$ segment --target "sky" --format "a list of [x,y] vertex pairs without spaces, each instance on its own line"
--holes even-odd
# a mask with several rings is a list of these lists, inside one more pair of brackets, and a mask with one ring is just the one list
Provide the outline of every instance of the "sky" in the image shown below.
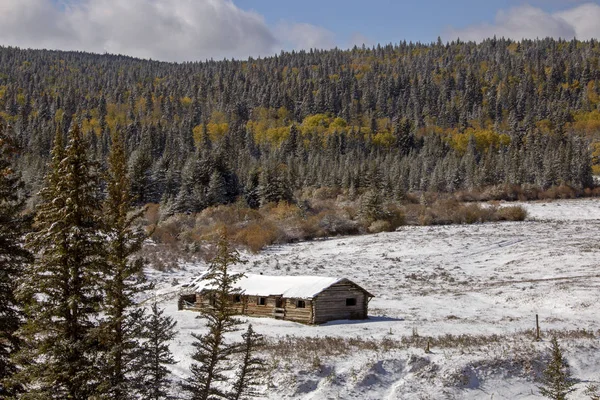
[[495,35],[514,39],[552,37],[587,39],[600,37],[600,0],[419,0],[116,0],[0,0],[0,45],[123,54],[137,57],[179,62],[211,59],[261,57],[270,56],[284,50],[347,48],[364,43],[368,46],[406,41],[434,42],[440,36],[444,42],[457,39],[479,41]]

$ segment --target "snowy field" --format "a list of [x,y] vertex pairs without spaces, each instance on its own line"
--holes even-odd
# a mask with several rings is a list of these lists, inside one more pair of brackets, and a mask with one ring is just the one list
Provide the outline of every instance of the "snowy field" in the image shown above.
[[[317,275],[349,278],[375,295],[369,307],[370,319],[365,321],[338,321],[319,326],[311,326],[264,318],[244,318],[273,342],[284,340],[289,344],[290,355],[269,354],[269,376],[262,388],[267,399],[539,399],[535,377],[539,375],[545,351],[549,346],[548,330],[555,330],[576,378],[580,379],[579,390],[571,398],[584,398],[583,389],[587,383],[600,381],[600,342],[582,331],[600,332],[600,200],[584,200],[524,203],[529,213],[528,221],[489,224],[424,227],[403,227],[398,232],[324,240],[271,247],[259,255],[246,254],[245,272],[269,275]],[[181,270],[167,273],[149,272],[158,284],[156,293],[162,304],[177,320],[180,333],[172,346],[179,363],[172,369],[177,377],[185,377],[190,363],[191,332],[202,332],[202,321],[191,311],[177,311],[175,294],[180,287],[171,285],[174,278],[181,284],[189,281],[204,269],[206,265],[183,265]],[[301,338],[319,338],[313,343],[331,343],[325,337],[349,339],[328,352],[311,350]],[[400,346],[401,341],[429,337],[439,340],[427,354],[423,346]],[[531,330],[535,328],[535,314],[539,314],[543,340],[535,343]],[[442,338],[448,335],[471,335],[463,340],[442,344]],[[364,345],[351,345],[350,339],[360,339]]]

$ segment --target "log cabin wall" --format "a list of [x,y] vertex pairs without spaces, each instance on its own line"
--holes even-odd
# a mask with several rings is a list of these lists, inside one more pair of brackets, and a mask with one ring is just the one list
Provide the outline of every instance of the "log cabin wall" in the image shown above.
[[[195,296],[195,307],[189,307],[186,309],[195,310],[199,310],[211,306],[211,298],[210,294],[205,292],[206,293],[197,293]],[[238,314],[244,314],[246,306],[244,296],[234,295],[232,299],[232,305]]]
[[[263,297],[257,296],[244,296],[246,300],[244,314],[251,316],[258,316],[273,317],[277,298],[272,296]],[[259,299],[264,299],[264,305],[259,303]]]
[[320,324],[331,320],[348,319],[366,319],[368,315],[368,298],[364,290],[358,287],[349,281],[344,280],[329,287],[317,295],[314,300],[314,319],[311,323]]
[[[320,324],[331,320],[348,319],[368,319],[368,301],[371,296],[364,290],[349,280],[345,279],[325,289],[312,299],[292,298],[284,298],[280,296],[263,296],[233,295],[231,299],[237,314],[261,317],[271,317],[309,324]],[[212,306],[210,292],[205,291],[194,295],[182,294],[179,299],[179,309],[199,310],[203,308]]]
[[284,319],[287,320],[309,324],[313,322],[313,301],[306,299],[285,299],[285,315]]

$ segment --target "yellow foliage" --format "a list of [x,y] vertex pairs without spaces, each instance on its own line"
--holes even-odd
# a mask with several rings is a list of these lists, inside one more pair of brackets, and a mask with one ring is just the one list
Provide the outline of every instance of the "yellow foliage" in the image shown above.
[[213,142],[218,140],[222,138],[227,132],[229,128],[229,124],[227,123],[219,123],[209,122],[207,125],[207,130],[209,137]]
[[599,103],[600,99],[595,86],[595,81],[590,81],[587,86],[587,91],[588,99],[593,106],[597,105]]
[[373,142],[375,145],[388,148],[393,146],[396,142],[395,138],[393,134],[389,132],[383,132],[381,133],[377,133],[373,138]]
[[588,136],[594,136],[600,134],[600,111],[596,110],[589,112],[579,112],[574,114],[573,117],[574,121],[568,124],[567,123],[567,128],[577,133],[582,133]]
[[269,143],[275,146],[278,146],[289,137],[289,127],[272,127],[274,128],[258,129],[255,130],[254,138],[256,142],[263,143]]
[[328,128],[332,121],[330,117],[325,114],[317,114],[306,117],[303,121],[302,124],[302,132],[306,134],[306,133],[313,132],[323,133]]
[[267,143],[278,147],[289,135],[289,130],[291,122],[290,111],[283,107],[276,109],[270,109],[261,107],[253,110],[252,117],[245,127],[253,134],[255,141],[262,144]]
[[341,130],[345,128],[347,128],[348,125],[346,121],[343,119],[339,117],[336,117],[332,122],[329,127],[334,129],[338,129]]
[[62,118],[64,114],[64,110],[61,108],[57,110],[55,114],[55,121],[56,123],[60,123],[61,120],[62,122]]
[[94,134],[99,135],[101,132],[101,130],[99,122],[97,119],[92,117],[93,118],[87,119],[83,119],[82,123],[81,130],[85,133],[93,132]]
[[[593,168],[595,167],[600,168],[600,142],[594,142],[591,144],[592,152],[592,160]],[[595,173],[593,174],[597,175],[599,174]]]
[[486,152],[491,147],[496,148],[510,144],[510,137],[505,134],[499,134],[490,129],[479,129],[470,128],[459,134],[455,129],[449,131],[449,142],[452,147],[463,155],[467,150],[470,138],[474,137],[476,147],[479,152]]
[[180,104],[185,108],[189,107],[192,103],[193,102],[191,98],[186,96],[180,99]]

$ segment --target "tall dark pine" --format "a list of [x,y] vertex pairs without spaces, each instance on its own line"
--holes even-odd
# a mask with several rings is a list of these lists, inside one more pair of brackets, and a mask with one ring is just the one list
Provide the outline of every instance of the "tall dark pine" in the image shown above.
[[19,341],[15,333],[21,322],[20,310],[15,296],[17,278],[24,272],[24,267],[30,260],[30,255],[22,246],[22,238],[25,227],[25,222],[21,214],[24,204],[23,198],[19,196],[23,185],[19,177],[11,167],[10,161],[14,151],[11,138],[4,131],[4,127],[0,120],[0,398],[8,397],[17,388],[12,388],[8,380],[17,369],[10,359],[19,347]]
[[97,331],[101,272],[105,267],[104,236],[101,228],[100,211],[99,177],[95,166],[86,155],[87,146],[77,124],[70,129],[68,145],[63,149],[61,131],[56,136],[50,166],[45,184],[40,193],[40,203],[37,208],[32,232],[27,237],[28,246],[34,252],[35,260],[32,266],[25,271],[23,286],[23,297],[28,303],[25,308],[27,320],[21,331],[26,343],[20,355],[22,368],[18,373],[19,381],[23,383],[30,398],[87,400],[94,393],[100,376],[95,361],[98,351]]
[[158,308],[155,302],[151,308],[151,314],[145,317],[142,325],[141,338],[142,347],[135,364],[136,368],[135,392],[140,399],[149,400],[163,400],[175,398],[169,394],[171,385],[167,365],[171,365],[176,363],[169,348],[169,343],[176,335],[175,327],[176,323],[172,317],[163,315],[164,311]]
[[139,329],[141,310],[135,300],[135,296],[149,288],[143,276],[143,262],[139,259],[133,259],[135,253],[139,251],[146,236],[142,229],[135,226],[135,222],[142,214],[144,210],[132,211],[133,200],[130,191],[130,181],[127,175],[127,158],[125,152],[123,139],[120,132],[116,131],[112,136],[112,145],[108,160],[108,170],[106,178],[107,190],[107,197],[104,203],[104,222],[107,235],[106,248],[107,253],[104,283],[104,298],[102,304],[105,317],[101,325],[101,341],[104,353],[101,392],[113,399],[131,399],[132,376],[135,358],[139,352]]
[[208,331],[205,335],[191,334],[197,340],[193,343],[194,351],[192,358],[195,362],[191,366],[191,375],[183,385],[184,390],[188,392],[191,400],[227,399],[229,394],[227,389],[221,385],[228,380],[225,373],[228,369],[227,363],[233,355],[239,352],[239,344],[227,342],[224,337],[226,333],[235,331],[240,323],[238,319],[234,317],[235,313],[232,297],[236,290],[235,284],[244,274],[233,274],[229,272],[229,267],[242,262],[237,251],[231,249],[225,236],[223,234],[218,243],[217,254],[212,261],[204,278],[207,282],[207,286],[212,288],[212,306],[202,309],[202,315],[206,320]]

